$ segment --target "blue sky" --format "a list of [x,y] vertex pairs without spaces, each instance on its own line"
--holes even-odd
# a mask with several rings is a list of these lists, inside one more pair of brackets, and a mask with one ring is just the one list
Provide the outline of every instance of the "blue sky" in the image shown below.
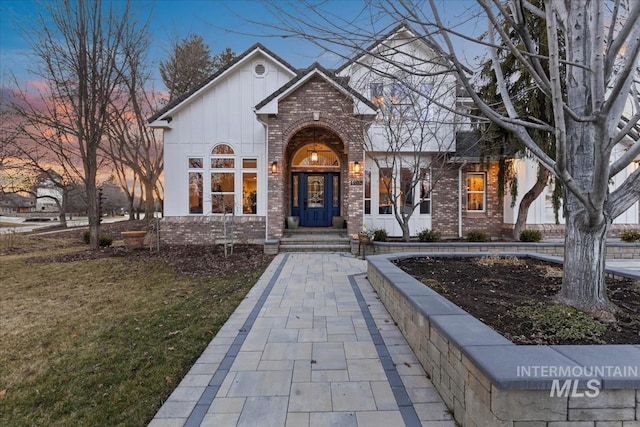
[[[328,67],[336,67],[344,61],[329,55],[321,56],[320,50],[311,43],[299,39],[270,37],[266,35],[271,31],[248,21],[271,23],[276,21],[269,13],[264,4],[259,1],[241,0],[232,1],[214,0],[157,0],[136,2],[136,8],[142,14],[149,14],[149,7],[153,7],[151,17],[151,31],[153,42],[149,57],[154,63],[154,71],[159,61],[167,58],[173,41],[177,38],[181,39],[192,33],[202,36],[213,54],[229,47],[239,54],[257,42],[261,43],[276,53],[295,67],[306,67],[316,60]],[[16,74],[20,80],[31,79],[28,70],[29,59],[27,55],[29,47],[21,36],[23,27],[27,31],[37,15],[37,10],[42,7],[42,2],[35,0],[0,0],[0,86],[8,86],[12,74]],[[359,0],[333,0],[317,2],[344,17],[354,16],[362,9],[363,2]],[[442,0],[446,6],[443,10],[450,15],[460,12],[470,4],[469,0]],[[162,87],[162,82],[158,81],[155,86]]]

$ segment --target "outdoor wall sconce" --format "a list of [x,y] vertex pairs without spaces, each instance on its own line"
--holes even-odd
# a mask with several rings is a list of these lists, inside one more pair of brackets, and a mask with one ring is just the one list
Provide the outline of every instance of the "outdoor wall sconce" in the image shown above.
[[273,161],[271,165],[271,173],[273,174],[277,174],[278,172],[278,163],[277,161]]
[[353,165],[353,170],[354,174],[359,174],[361,170],[361,167],[359,162],[357,161],[355,161]]

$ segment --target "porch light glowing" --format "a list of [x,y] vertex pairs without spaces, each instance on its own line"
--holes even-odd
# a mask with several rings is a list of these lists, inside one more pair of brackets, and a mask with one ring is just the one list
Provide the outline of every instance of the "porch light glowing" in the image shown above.
[[311,162],[318,162],[318,153],[315,148],[315,145],[311,153],[310,158]]
[[278,163],[277,161],[273,161],[271,165],[271,172],[272,174],[276,174],[278,171]]
[[360,165],[358,161],[355,161],[353,165],[353,171],[355,174],[359,174],[360,172]]

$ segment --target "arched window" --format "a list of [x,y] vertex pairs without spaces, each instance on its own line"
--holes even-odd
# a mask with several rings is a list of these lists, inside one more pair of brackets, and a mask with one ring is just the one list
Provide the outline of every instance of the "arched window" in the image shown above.
[[233,148],[227,144],[218,144],[212,149],[211,161],[210,165],[211,169],[211,214],[233,213],[235,206],[235,157]]

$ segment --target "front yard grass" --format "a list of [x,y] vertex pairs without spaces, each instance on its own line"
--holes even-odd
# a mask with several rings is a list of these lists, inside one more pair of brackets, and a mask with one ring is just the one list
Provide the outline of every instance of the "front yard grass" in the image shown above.
[[118,248],[107,250],[106,256],[83,259],[72,254],[86,252],[85,245],[71,248],[56,241],[55,246],[64,248],[43,251],[42,242],[34,246],[35,252],[1,255],[0,261],[0,426],[50,425],[63,426],[145,426],[262,273],[268,261],[259,269],[231,274],[193,274],[174,268],[165,256],[131,255]]

